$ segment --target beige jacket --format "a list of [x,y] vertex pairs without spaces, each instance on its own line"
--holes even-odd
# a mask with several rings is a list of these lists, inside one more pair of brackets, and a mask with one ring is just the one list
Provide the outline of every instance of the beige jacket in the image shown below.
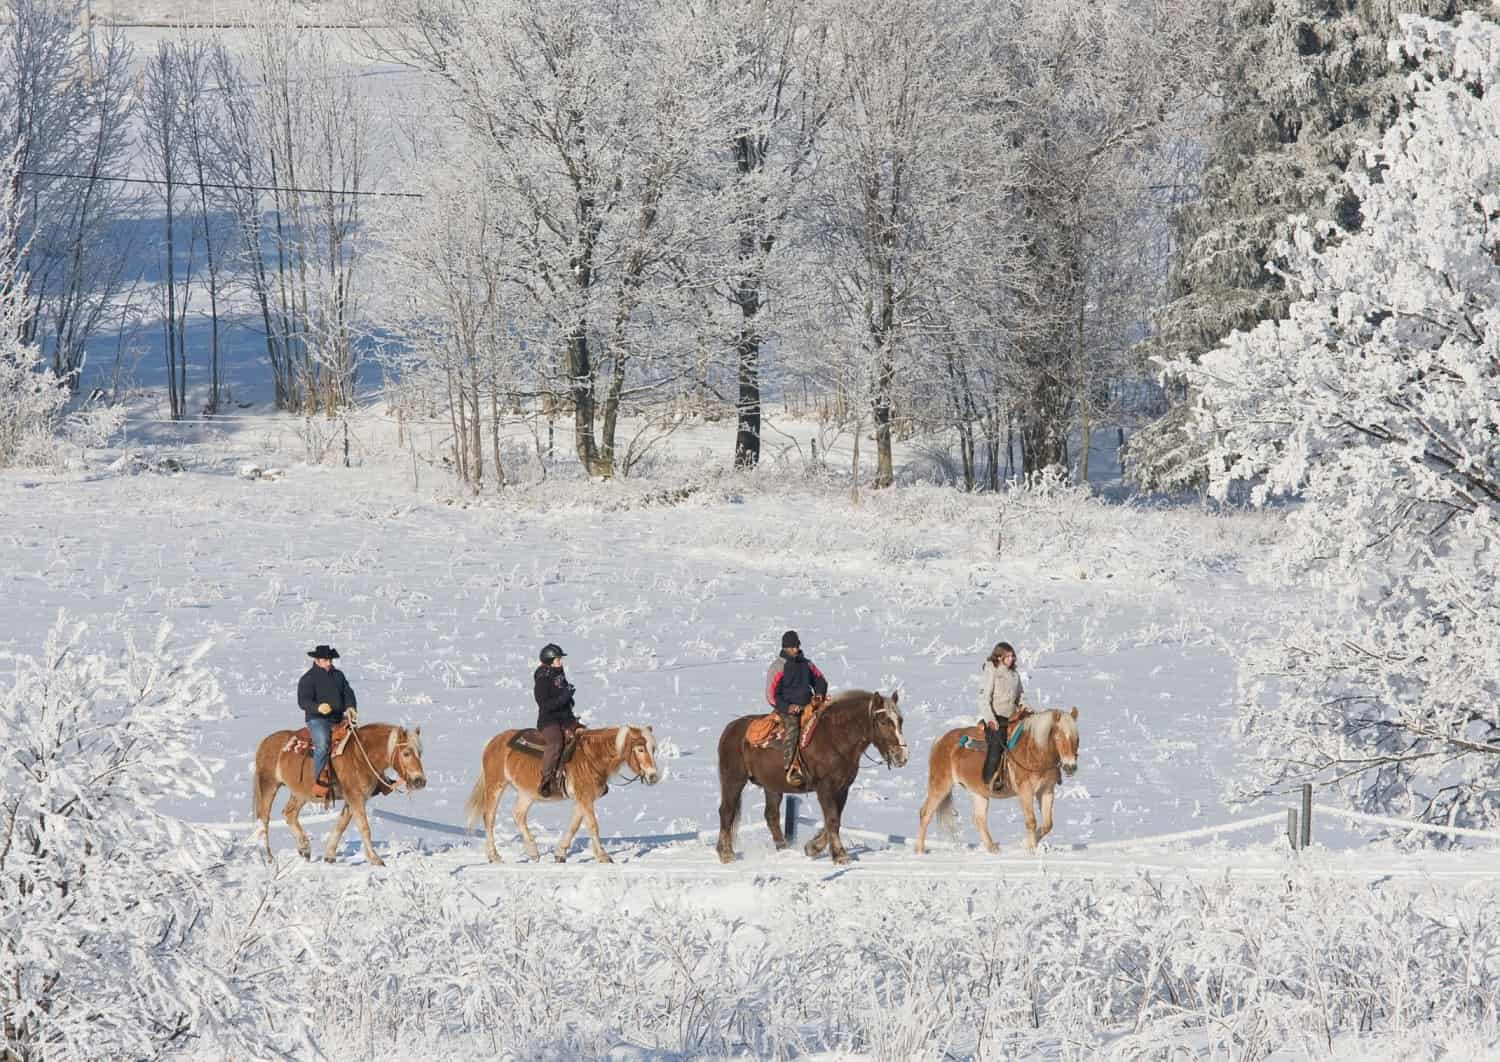
[[978,721],[982,724],[994,723],[998,725],[1019,712],[1023,690],[1020,674],[1012,669],[998,666],[986,661],[983,667],[978,703]]

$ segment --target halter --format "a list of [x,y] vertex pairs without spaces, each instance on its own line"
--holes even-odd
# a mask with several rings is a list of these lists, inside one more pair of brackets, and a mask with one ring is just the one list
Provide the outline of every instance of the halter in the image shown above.
[[[350,721],[349,725],[351,733],[364,761],[374,777],[380,790],[379,795],[386,795],[409,789],[407,781],[398,768],[398,777],[394,783],[386,778],[383,771],[376,769],[370,759],[362,741],[358,737],[356,722]],[[394,745],[395,749],[407,748],[411,745],[409,740],[404,742],[399,741]]]
[[[643,773],[637,771],[626,781],[619,783],[619,788],[623,788],[631,784],[643,781]],[[625,763],[629,757],[628,754],[622,761],[619,769],[625,767]]]
[[[885,715],[895,723],[899,733],[902,729],[893,709],[886,705],[876,708],[876,695],[872,694],[867,706],[870,721],[873,725],[880,715]],[[884,752],[880,752],[879,759],[871,760],[871,764],[883,764],[888,770],[893,769],[890,758]],[[903,740],[896,745],[896,751],[907,753],[907,747]],[[861,752],[861,762],[864,762],[864,757],[868,755],[868,746]]]

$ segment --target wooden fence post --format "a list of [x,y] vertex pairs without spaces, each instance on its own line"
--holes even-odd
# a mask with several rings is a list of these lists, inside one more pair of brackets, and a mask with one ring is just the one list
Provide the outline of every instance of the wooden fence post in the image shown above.
[[1310,847],[1311,841],[1312,795],[1312,783],[1305,783],[1302,788],[1301,827],[1299,847],[1303,849]]
[[1289,808],[1287,811],[1287,834],[1290,846],[1293,851],[1297,850],[1299,845],[1298,817],[1296,808]]
[[797,796],[789,795],[786,799],[784,827],[784,834],[789,845],[795,842],[797,827],[797,814],[799,802]]

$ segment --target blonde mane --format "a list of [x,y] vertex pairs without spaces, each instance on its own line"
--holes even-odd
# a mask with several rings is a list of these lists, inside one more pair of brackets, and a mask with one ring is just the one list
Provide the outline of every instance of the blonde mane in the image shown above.
[[1077,740],[1077,725],[1071,715],[1059,709],[1053,709],[1032,714],[1025,721],[1024,725],[1032,740],[1034,745],[1038,750],[1045,751],[1051,738],[1054,723],[1060,727],[1065,738]]

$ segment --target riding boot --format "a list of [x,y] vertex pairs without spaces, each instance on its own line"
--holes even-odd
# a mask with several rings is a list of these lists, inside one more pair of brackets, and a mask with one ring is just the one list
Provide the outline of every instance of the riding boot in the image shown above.
[[998,728],[994,730],[985,729],[986,749],[982,773],[982,781],[988,786],[996,774],[1004,749],[1004,742],[1003,730]]
[[794,786],[801,786],[804,780],[803,773],[798,762],[801,726],[801,712],[795,709],[783,715],[782,720],[786,738],[785,761],[787,783]]

